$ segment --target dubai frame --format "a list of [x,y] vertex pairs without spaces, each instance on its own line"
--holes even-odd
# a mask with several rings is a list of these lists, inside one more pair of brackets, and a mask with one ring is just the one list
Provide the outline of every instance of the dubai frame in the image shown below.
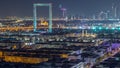
[[50,3],[35,3],[37,4],[33,4],[33,13],[34,23],[33,24],[34,28],[34,32],[37,32],[37,11],[36,11],[38,6],[42,6],[40,7],[44,6],[48,6],[49,8],[49,20],[48,18],[49,22],[48,26],[49,24],[48,29],[49,27],[48,32],[50,32],[51,34],[52,30],[52,4]]

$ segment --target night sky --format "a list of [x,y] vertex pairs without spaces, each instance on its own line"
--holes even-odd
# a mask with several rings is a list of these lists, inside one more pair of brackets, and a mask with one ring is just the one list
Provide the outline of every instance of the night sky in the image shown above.
[[[117,7],[117,12],[119,16],[120,14],[119,15],[120,9],[120,0],[0,0],[0,17],[13,16],[23,17],[26,16],[33,16],[33,3],[52,3],[53,5],[53,17],[58,17],[60,16],[62,12],[60,10],[59,5],[63,5],[62,6],[67,9],[68,16],[69,15],[75,15],[86,16],[88,17],[94,15],[92,14],[97,14],[101,11],[107,11],[109,10],[110,12],[113,4],[119,7]],[[48,8],[46,7],[40,7],[42,8],[38,8],[38,17],[39,15],[42,16],[47,16],[48,12]]]

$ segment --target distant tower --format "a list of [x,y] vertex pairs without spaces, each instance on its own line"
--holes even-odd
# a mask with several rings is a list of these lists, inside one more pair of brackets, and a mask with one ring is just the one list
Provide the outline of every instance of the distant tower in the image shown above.
[[94,14],[93,17],[94,21],[96,18],[96,16]]
[[116,19],[117,17],[117,7],[114,8],[115,14],[114,15]]
[[86,29],[85,34],[86,37],[88,34]]
[[63,7],[62,6],[61,4],[59,7],[62,12],[62,17],[65,18],[66,17],[67,9]]
[[115,6],[113,2],[112,9],[112,17],[117,18],[117,7],[116,4]]
[[61,8],[62,12],[63,19],[64,18],[65,18],[66,13],[67,9],[65,8]]
[[82,37],[84,37],[85,33],[84,35],[84,30],[82,30]]

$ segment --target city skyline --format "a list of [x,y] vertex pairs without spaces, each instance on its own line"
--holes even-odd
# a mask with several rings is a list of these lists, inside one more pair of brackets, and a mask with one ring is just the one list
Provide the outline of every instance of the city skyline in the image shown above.
[[[62,16],[62,10],[61,12],[60,7],[66,8],[67,10],[67,15],[69,16],[73,16],[77,15],[75,16],[91,17],[94,15],[97,15],[102,11],[106,12],[109,11],[112,13],[113,13],[112,11],[112,7],[115,8],[116,6],[117,10],[117,16],[118,18],[120,14],[119,13],[120,10],[119,5],[120,5],[119,3],[120,1],[118,0],[89,0],[91,1],[85,0],[74,0],[76,1],[70,0],[58,0],[60,1],[54,0],[43,0],[45,1],[41,0],[23,0],[25,1],[21,0],[23,1],[19,0],[1,0],[0,5],[0,9],[1,9],[0,13],[0,17],[12,16],[16,16],[20,17],[31,16],[32,18],[33,14],[33,4],[36,3],[52,3],[53,5],[53,17],[58,17]],[[37,14],[38,12],[38,16],[48,16],[48,11],[47,7],[38,7]]]
[[120,12],[120,0],[0,0],[0,68],[120,68]]

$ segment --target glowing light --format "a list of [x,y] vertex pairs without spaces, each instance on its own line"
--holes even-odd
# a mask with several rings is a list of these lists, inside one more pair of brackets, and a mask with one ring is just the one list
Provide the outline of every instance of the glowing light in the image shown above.
[[112,29],[114,30],[116,28],[113,27]]
[[92,27],[92,29],[97,29],[94,27]]
[[103,27],[99,27],[100,31],[102,28]]
[[80,29],[82,29],[81,25],[79,28]]
[[120,26],[118,29],[120,30]]

